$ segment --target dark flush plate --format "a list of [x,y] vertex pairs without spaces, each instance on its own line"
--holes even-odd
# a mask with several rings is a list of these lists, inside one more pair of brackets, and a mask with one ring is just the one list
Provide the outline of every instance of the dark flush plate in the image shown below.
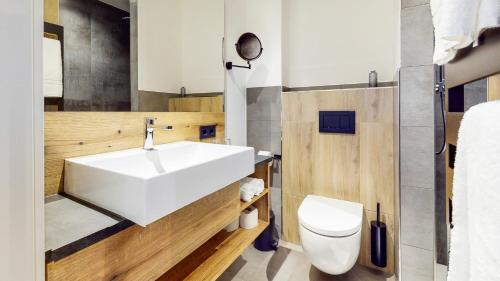
[[355,134],[355,111],[319,111],[319,132],[328,133],[353,134]]

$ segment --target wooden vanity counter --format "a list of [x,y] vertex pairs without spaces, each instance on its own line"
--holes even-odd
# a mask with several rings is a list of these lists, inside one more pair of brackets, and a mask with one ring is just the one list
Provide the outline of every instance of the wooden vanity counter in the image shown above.
[[[257,156],[255,173],[251,176],[264,179],[266,190],[250,203],[242,203],[240,199],[239,182],[234,183],[187,206],[145,227],[139,226],[125,220],[110,228],[94,234],[76,241],[68,248],[53,249],[47,253],[46,268],[46,281],[56,281],[129,280],[134,281],[149,280],[216,280],[269,224],[269,180],[270,170],[268,163],[273,159]],[[199,129],[201,125],[216,124],[217,138],[202,141],[222,143],[224,139],[224,113],[200,112],[124,112],[59,112],[45,114],[45,192],[47,196],[64,192],[64,159],[73,157],[140,147],[143,143],[144,118],[149,117],[156,118],[160,127],[169,124],[174,126],[174,130],[156,135],[154,140],[159,144],[183,140],[199,141]],[[231,233],[227,233],[224,228],[239,217],[240,212],[251,204],[259,208],[259,226],[250,230],[239,229]]]
[[[262,162],[251,176],[265,179],[265,190],[261,195],[246,203],[239,201],[239,183],[234,183],[175,212],[145,227],[133,225],[107,238],[66,257],[46,264],[46,279],[50,281],[57,280],[167,280],[171,281],[182,280],[216,280],[266,228],[269,224],[269,168],[266,162]],[[256,206],[259,210],[259,225],[251,230],[239,229],[230,233],[222,229],[239,217],[240,212],[251,205]]]

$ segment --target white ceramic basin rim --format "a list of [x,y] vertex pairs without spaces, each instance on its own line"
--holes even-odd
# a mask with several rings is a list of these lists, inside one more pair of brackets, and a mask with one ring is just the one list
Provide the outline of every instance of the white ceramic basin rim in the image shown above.
[[254,149],[250,147],[235,146],[184,141],[156,146],[155,150],[149,151],[140,148],[80,157],[65,159],[65,192],[122,216],[140,225],[145,226],[181,208],[229,185],[245,177],[254,172]]

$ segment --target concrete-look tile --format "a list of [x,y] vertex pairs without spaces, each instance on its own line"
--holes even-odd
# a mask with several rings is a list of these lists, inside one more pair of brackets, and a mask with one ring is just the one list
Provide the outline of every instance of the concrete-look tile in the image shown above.
[[311,268],[311,264],[303,253],[296,252],[292,250],[285,261],[279,269],[276,275],[274,280],[309,280],[309,272]]
[[280,138],[281,138],[282,130],[281,125],[281,121],[277,120],[271,120],[273,121],[269,121],[270,133],[279,137]]
[[282,153],[282,144],[281,135],[271,134],[270,141],[270,151],[274,153],[275,154],[281,155]]
[[269,121],[263,120],[265,121],[259,120],[248,120],[247,123],[247,136],[270,136],[271,134],[271,122]]
[[270,189],[271,195],[270,193],[271,198],[271,202],[274,206],[274,204],[280,204],[281,206],[282,198],[281,194],[281,190],[280,188],[272,187]]
[[247,275],[255,269],[255,265],[249,262],[242,256],[240,256],[234,261],[230,267],[226,269],[226,271],[216,280],[219,281],[244,281],[243,277]]
[[401,8],[404,9],[406,8],[418,6],[422,5],[429,4],[430,1],[428,0],[402,0],[401,3]]
[[434,127],[400,127],[400,176],[401,185],[417,187],[434,188],[434,171],[435,167],[434,162]]
[[273,120],[277,121],[281,120],[281,87],[275,86],[274,87],[254,88],[247,88],[247,120]]
[[256,152],[263,150],[266,151],[271,151],[271,136],[269,135],[265,135],[259,136],[252,134],[251,135],[247,135],[247,145],[254,148]]
[[480,79],[482,80],[475,81],[464,85],[464,113],[468,110],[473,106],[482,103],[487,102],[488,89],[487,79]]
[[401,17],[401,61],[402,67],[427,65],[431,65],[432,63],[434,40],[433,26],[429,4],[419,6],[407,8],[402,10]]
[[277,160],[273,162],[273,165],[271,169],[272,171],[272,179],[271,186],[276,188],[280,188],[280,190],[282,186],[281,169],[281,161],[277,161]]
[[434,275],[434,269],[433,252],[427,250],[405,245],[402,245],[402,270],[400,278],[405,281],[433,281]]
[[407,187],[403,186],[401,190],[401,243],[408,245],[426,249],[432,251],[434,247],[434,190],[423,188]]
[[402,68],[400,77],[401,81],[400,102],[400,122],[401,126],[432,126],[434,123],[434,66],[421,66],[419,67],[410,67]]

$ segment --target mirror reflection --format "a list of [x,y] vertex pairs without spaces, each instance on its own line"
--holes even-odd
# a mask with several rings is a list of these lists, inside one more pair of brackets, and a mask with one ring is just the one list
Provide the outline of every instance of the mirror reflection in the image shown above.
[[222,57],[222,48],[224,32],[224,0],[208,1],[190,0],[45,0],[46,20],[44,34],[44,90],[46,111],[200,111],[223,112],[224,72]]

